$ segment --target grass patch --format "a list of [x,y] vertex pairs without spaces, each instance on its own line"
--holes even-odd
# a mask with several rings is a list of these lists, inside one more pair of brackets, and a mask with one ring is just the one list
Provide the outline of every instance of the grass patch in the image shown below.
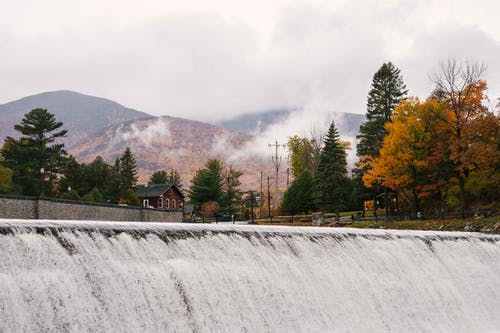
[[[448,231],[467,231],[500,234],[500,216],[486,218],[450,219],[409,220],[399,221],[389,221],[379,220],[378,222],[372,221],[358,221],[349,224],[345,227],[360,228],[383,229],[408,230],[425,230]],[[290,218],[273,219],[272,223],[268,220],[264,219],[255,221],[261,225],[299,226],[311,226],[311,221],[309,216],[295,216],[292,223]],[[328,224],[321,225],[325,227],[331,226]]]
[[372,221],[361,221],[350,224],[349,227],[360,228],[390,229],[403,230],[431,230],[454,231],[465,231],[484,232],[500,234],[500,216],[487,218],[454,219],[444,220],[441,219],[433,220],[421,220],[399,221],[380,221],[376,222]]

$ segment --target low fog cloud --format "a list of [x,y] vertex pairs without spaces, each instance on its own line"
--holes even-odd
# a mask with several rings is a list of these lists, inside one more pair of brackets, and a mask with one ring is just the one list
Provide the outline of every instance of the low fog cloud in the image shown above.
[[[286,145],[290,137],[296,135],[307,138],[318,137],[323,137],[327,132],[333,120],[340,134],[340,140],[349,142],[351,145],[351,149],[347,151],[348,156],[348,169],[351,170],[357,160],[355,148],[356,146],[356,140],[355,136],[347,131],[346,116],[345,114],[332,111],[318,105],[310,105],[304,108],[291,110],[289,116],[283,121],[272,125],[268,127],[263,131],[254,135],[253,139],[241,148],[233,150],[231,154],[231,160],[237,161],[242,160],[251,160],[257,158],[270,161],[275,152],[275,148],[268,145],[277,143],[281,145]],[[287,148],[280,147],[278,151],[283,161],[284,165],[289,153]]]
[[156,142],[161,143],[165,142],[169,139],[170,135],[169,125],[168,121],[163,118],[158,118],[151,122],[146,123],[142,128],[135,124],[127,125],[121,125],[117,127],[112,138],[111,142],[131,142],[140,147],[149,148]]

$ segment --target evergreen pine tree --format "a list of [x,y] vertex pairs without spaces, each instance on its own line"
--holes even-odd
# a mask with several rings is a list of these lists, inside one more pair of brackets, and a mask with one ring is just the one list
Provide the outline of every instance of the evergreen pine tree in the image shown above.
[[174,169],[171,169],[169,173],[163,170],[154,172],[150,178],[149,182],[147,183],[152,184],[164,184],[169,183],[175,185],[178,189],[182,191],[183,190],[183,186],[182,181],[180,175],[178,171]]
[[109,191],[110,187],[114,189],[112,191],[116,192],[117,183],[116,178],[114,184],[113,184],[113,168],[105,162],[101,156],[97,156],[92,162],[84,166],[84,173],[87,185],[87,189],[86,192],[89,192],[91,189],[96,188],[107,198]]
[[118,187],[118,191],[120,198],[125,199],[130,197],[130,190],[132,190],[136,184],[137,180],[137,167],[135,158],[132,153],[130,147],[127,147],[123,154],[115,164],[115,168],[117,168],[117,172],[119,183]]
[[75,195],[71,194],[71,198],[64,194],[71,192],[76,192],[80,196],[85,194],[93,187],[89,187],[86,175],[86,165],[78,163],[74,157],[70,156],[67,160],[62,171],[62,177],[59,182],[59,192],[62,198],[66,199],[77,200]]
[[345,189],[347,178],[347,167],[345,147],[341,143],[339,139],[339,135],[333,120],[324,141],[324,147],[320,154],[314,178],[315,192],[315,202],[318,208],[324,211],[332,211],[338,214],[344,206],[346,193]]
[[311,174],[307,171],[303,171],[291,184],[290,186],[284,194],[283,203],[281,209],[283,213],[294,215],[300,213],[306,213],[314,211],[316,208],[314,201],[314,180]]
[[238,210],[242,197],[242,193],[240,188],[241,184],[240,178],[243,174],[242,172],[232,168],[233,167],[229,167],[229,170],[224,171],[223,178],[223,193],[219,202],[222,211],[224,211],[220,213],[234,214]]
[[102,198],[98,200],[105,202],[114,203],[118,203],[120,197],[117,189],[120,189],[120,180],[117,169],[120,169],[120,158],[117,159],[115,166],[111,166],[105,162],[101,156],[97,156],[91,163],[87,164],[84,163],[80,164],[72,156],[68,158],[62,171],[62,176],[59,182],[59,191],[61,198],[76,200],[80,197],[93,198],[86,195],[95,189],[98,190]]
[[167,182],[168,182],[174,185],[181,191],[183,190],[183,186],[182,181],[180,175],[178,171],[172,168],[170,172],[166,177]]
[[103,202],[105,201],[104,198],[101,193],[97,187],[94,187],[90,192],[83,196],[82,200],[84,201],[95,202]]
[[399,70],[390,62],[383,64],[379,70],[374,75],[370,92],[368,96],[366,120],[360,127],[360,132],[357,138],[359,142],[357,146],[357,156],[368,156],[375,157],[379,156],[379,151],[383,144],[383,140],[387,133],[385,127],[385,123],[390,121],[394,108],[400,103],[400,100],[406,96],[407,90]]
[[160,170],[162,171],[157,171],[153,173],[149,180],[148,184],[164,184],[168,182],[167,178],[167,174],[166,171]]
[[60,195],[60,198],[68,200],[81,201],[82,199],[78,193],[74,190],[72,189],[70,190],[65,192]]
[[219,203],[222,197],[222,179],[221,175],[223,170],[223,166],[221,162],[217,160],[209,160],[204,169],[199,169],[193,179],[191,187],[189,191],[190,202],[200,206],[207,202],[215,202]]
[[119,191],[121,181],[120,180],[120,173],[119,175],[120,167],[120,158],[116,158],[113,166],[109,166],[109,177],[106,179],[104,195],[109,202],[114,203],[119,203],[121,198]]
[[64,165],[66,153],[63,143],[56,143],[56,140],[65,136],[68,131],[59,129],[63,126],[63,122],[57,122],[54,115],[50,113],[45,109],[38,108],[31,111],[25,115],[20,124],[15,125],[14,129],[22,135],[18,140],[11,137],[7,137],[1,153],[3,158],[2,164],[13,171],[13,182],[20,188],[21,194],[28,195],[39,195],[43,194],[52,195],[55,188],[55,182]]

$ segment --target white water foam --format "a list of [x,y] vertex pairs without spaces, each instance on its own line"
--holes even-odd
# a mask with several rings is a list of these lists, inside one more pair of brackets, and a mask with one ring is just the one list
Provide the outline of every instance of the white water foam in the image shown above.
[[471,233],[426,232],[316,228],[195,225],[150,223],[0,220],[0,332],[340,332],[486,332],[500,330],[500,237]]

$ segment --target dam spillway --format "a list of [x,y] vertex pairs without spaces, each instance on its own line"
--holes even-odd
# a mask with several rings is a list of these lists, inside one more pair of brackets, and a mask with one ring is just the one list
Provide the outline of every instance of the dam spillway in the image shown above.
[[469,233],[313,228],[114,222],[0,220],[0,332],[388,332],[488,332],[500,330],[500,236]]

